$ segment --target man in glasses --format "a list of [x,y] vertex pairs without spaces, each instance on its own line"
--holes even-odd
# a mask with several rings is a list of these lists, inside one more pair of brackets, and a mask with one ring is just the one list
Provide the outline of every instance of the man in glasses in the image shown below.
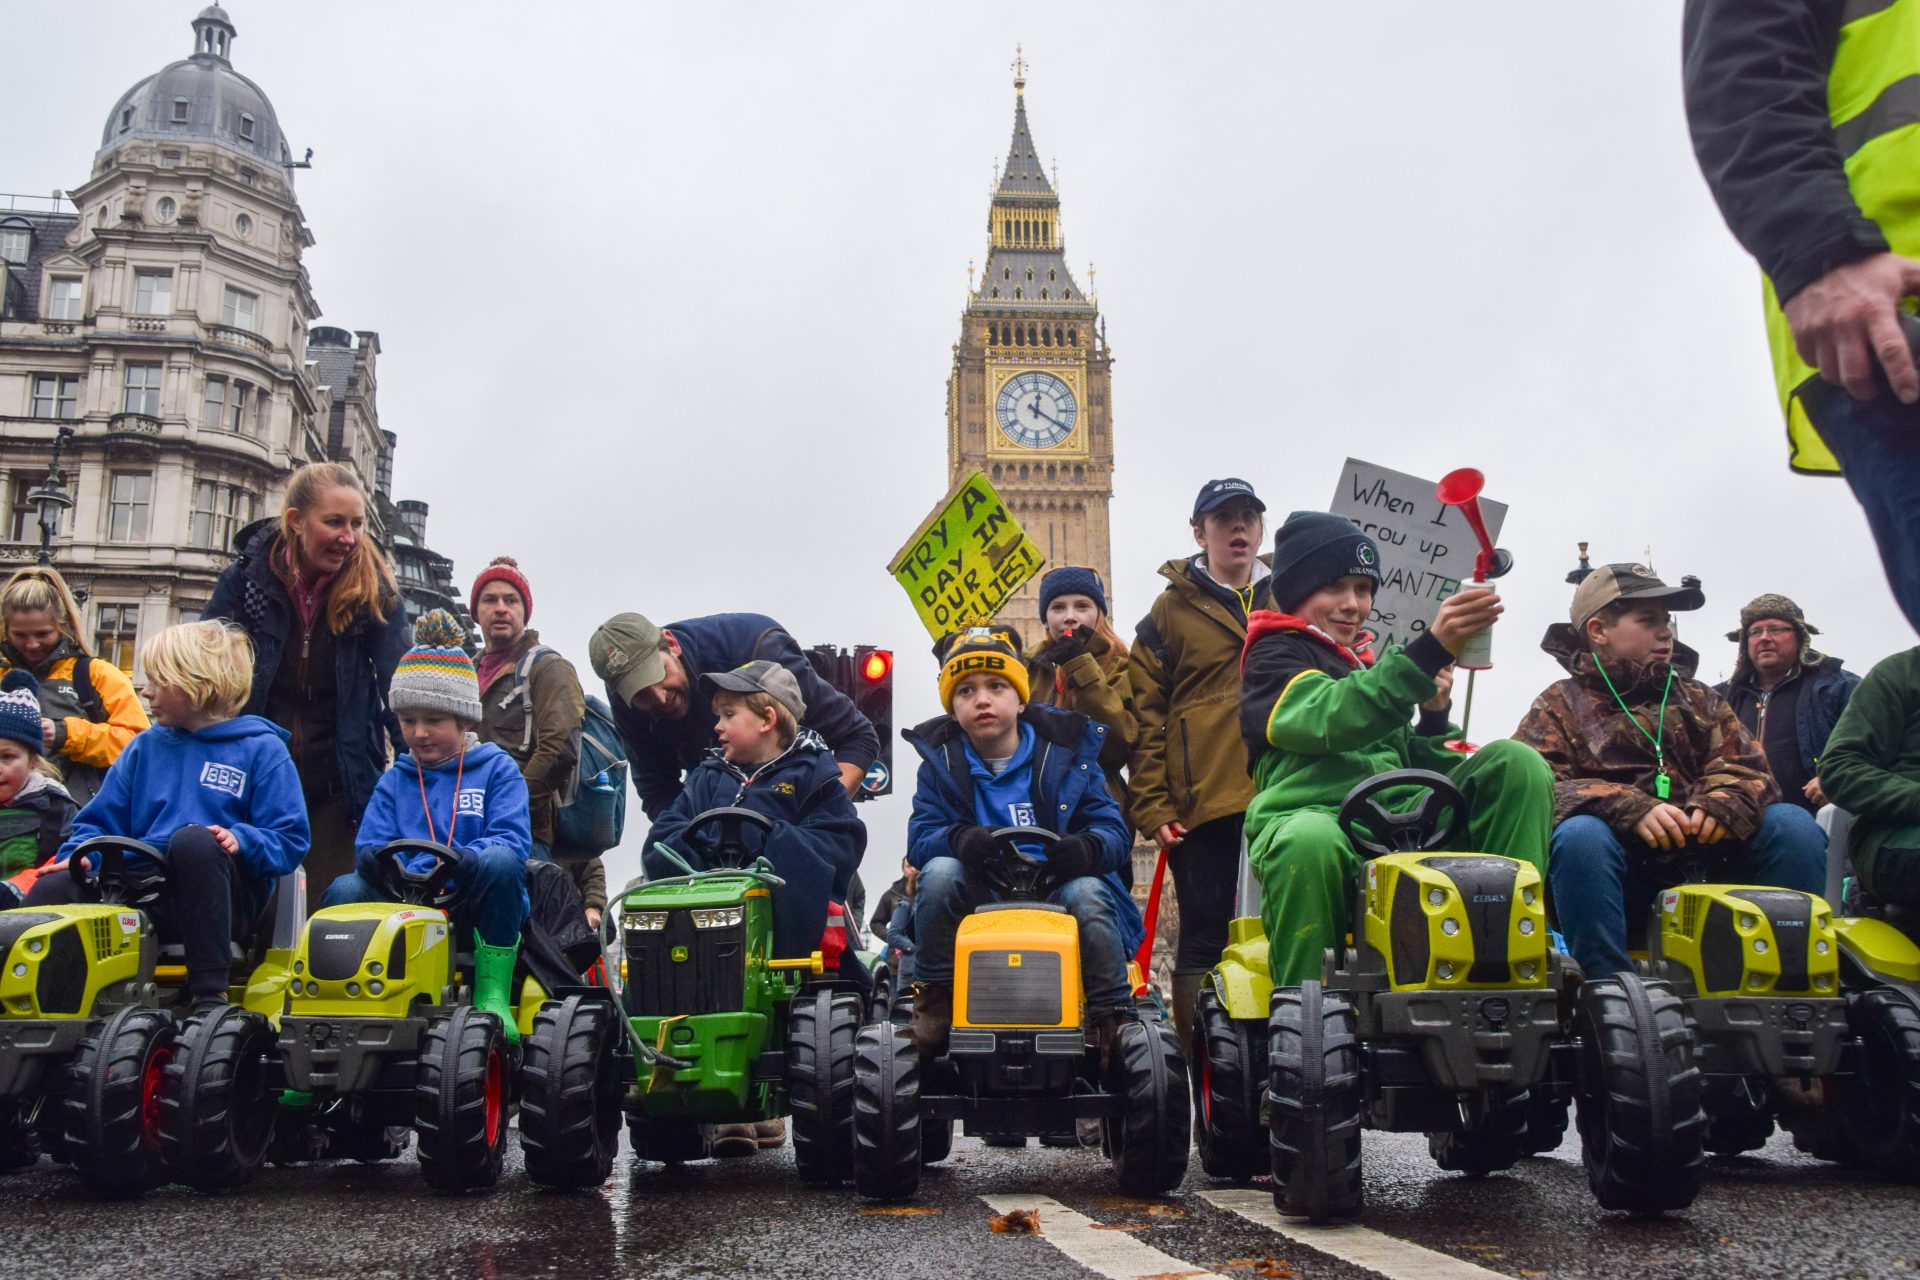
[[1797,603],[1782,595],[1765,593],[1742,608],[1739,628],[1726,635],[1741,646],[1732,679],[1716,688],[1726,698],[1745,727],[1761,745],[1784,800],[1816,813],[1827,801],[1817,772],[1828,739],[1861,677],[1844,670],[1841,660],[1812,649],[1809,639],[1819,630],[1807,623]]

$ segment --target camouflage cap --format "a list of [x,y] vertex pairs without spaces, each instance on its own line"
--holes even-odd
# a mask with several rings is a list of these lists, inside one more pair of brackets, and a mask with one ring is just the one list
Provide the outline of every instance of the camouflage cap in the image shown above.
[[596,674],[607,683],[618,705],[629,705],[634,694],[665,679],[665,666],[660,654],[662,631],[644,616],[631,612],[614,615],[595,631],[590,642],[591,665]]
[[1767,593],[1756,597],[1740,610],[1740,626],[1725,636],[1731,642],[1741,642],[1754,622],[1766,618],[1777,619],[1793,626],[1800,631],[1803,641],[1807,636],[1820,634],[1818,629],[1807,622],[1799,606],[1789,598],[1775,593]]
[[1692,611],[1704,607],[1704,592],[1694,585],[1668,586],[1646,566],[1632,563],[1612,563],[1597,568],[1580,582],[1575,591],[1570,611],[1570,620],[1577,632],[1606,606],[1622,600],[1661,601],[1670,611]]

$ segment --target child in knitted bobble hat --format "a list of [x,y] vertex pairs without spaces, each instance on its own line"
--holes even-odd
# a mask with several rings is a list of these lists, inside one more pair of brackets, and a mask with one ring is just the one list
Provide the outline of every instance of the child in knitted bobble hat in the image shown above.
[[[409,749],[380,778],[357,831],[355,872],[336,880],[325,896],[324,906],[386,899],[376,877],[375,854],[396,839],[425,839],[449,846],[464,856],[453,883],[458,893],[451,912],[456,927],[475,931],[474,1004],[497,1016],[509,1041],[520,1039],[513,1015],[512,980],[521,932],[530,912],[524,872],[531,843],[527,787],[514,760],[496,745],[480,742],[472,731],[482,715],[475,667],[464,649],[461,627],[449,613],[434,609],[415,624],[415,645],[401,658],[391,682],[390,699]],[[424,853],[408,858],[408,870],[427,870],[432,860]]]
[[54,856],[63,840],[78,808],[59,780],[57,770],[41,756],[43,737],[37,681],[25,670],[13,669],[0,679],[0,878],[24,875],[27,883],[0,882],[0,909],[17,905],[33,879],[32,869]]

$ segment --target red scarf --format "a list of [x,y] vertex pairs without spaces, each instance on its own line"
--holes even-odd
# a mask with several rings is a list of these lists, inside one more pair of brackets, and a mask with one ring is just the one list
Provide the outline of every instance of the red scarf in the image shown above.
[[1325,632],[1304,619],[1279,611],[1259,610],[1249,615],[1246,639],[1241,658],[1242,671],[1247,654],[1259,639],[1276,634],[1302,634],[1326,646],[1354,669],[1372,666],[1377,658],[1372,648],[1375,638],[1372,632],[1362,629],[1359,642],[1352,648],[1342,645]]
[[336,574],[325,574],[308,584],[303,582],[294,548],[289,545],[285,549],[286,580],[290,596],[301,619],[302,631],[309,630],[325,602],[328,591]]

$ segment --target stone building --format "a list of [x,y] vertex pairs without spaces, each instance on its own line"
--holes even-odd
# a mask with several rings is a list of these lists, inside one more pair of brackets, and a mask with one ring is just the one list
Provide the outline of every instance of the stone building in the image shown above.
[[[1009,153],[989,206],[987,260],[968,297],[947,389],[949,483],[970,467],[981,467],[1052,566],[1089,565],[1111,586],[1108,508],[1112,490],[1111,354],[1095,300],[1077,283],[1067,264],[1059,198],[1032,137],[1026,113],[1024,63],[1015,62],[1016,109]],[[1013,623],[1030,644],[1041,635],[1035,578],[1007,604],[996,620]]]
[[60,197],[0,197],[0,259],[5,291],[0,313],[0,572],[34,561],[41,535],[29,493],[44,483],[57,442],[65,488],[74,501],[51,548],[53,561],[86,596],[85,614],[98,650],[132,672],[138,638],[199,612],[232,554],[232,535],[252,520],[278,512],[292,470],[310,461],[334,459],[353,467],[375,499],[369,525],[389,547],[397,508],[388,496],[394,436],[380,428],[376,405],[378,334],[325,327],[301,256],[314,242],[294,190],[295,162],[270,101],[232,62],[233,22],[217,4],[194,17],[191,53],[132,85],[111,108],[88,179]]

